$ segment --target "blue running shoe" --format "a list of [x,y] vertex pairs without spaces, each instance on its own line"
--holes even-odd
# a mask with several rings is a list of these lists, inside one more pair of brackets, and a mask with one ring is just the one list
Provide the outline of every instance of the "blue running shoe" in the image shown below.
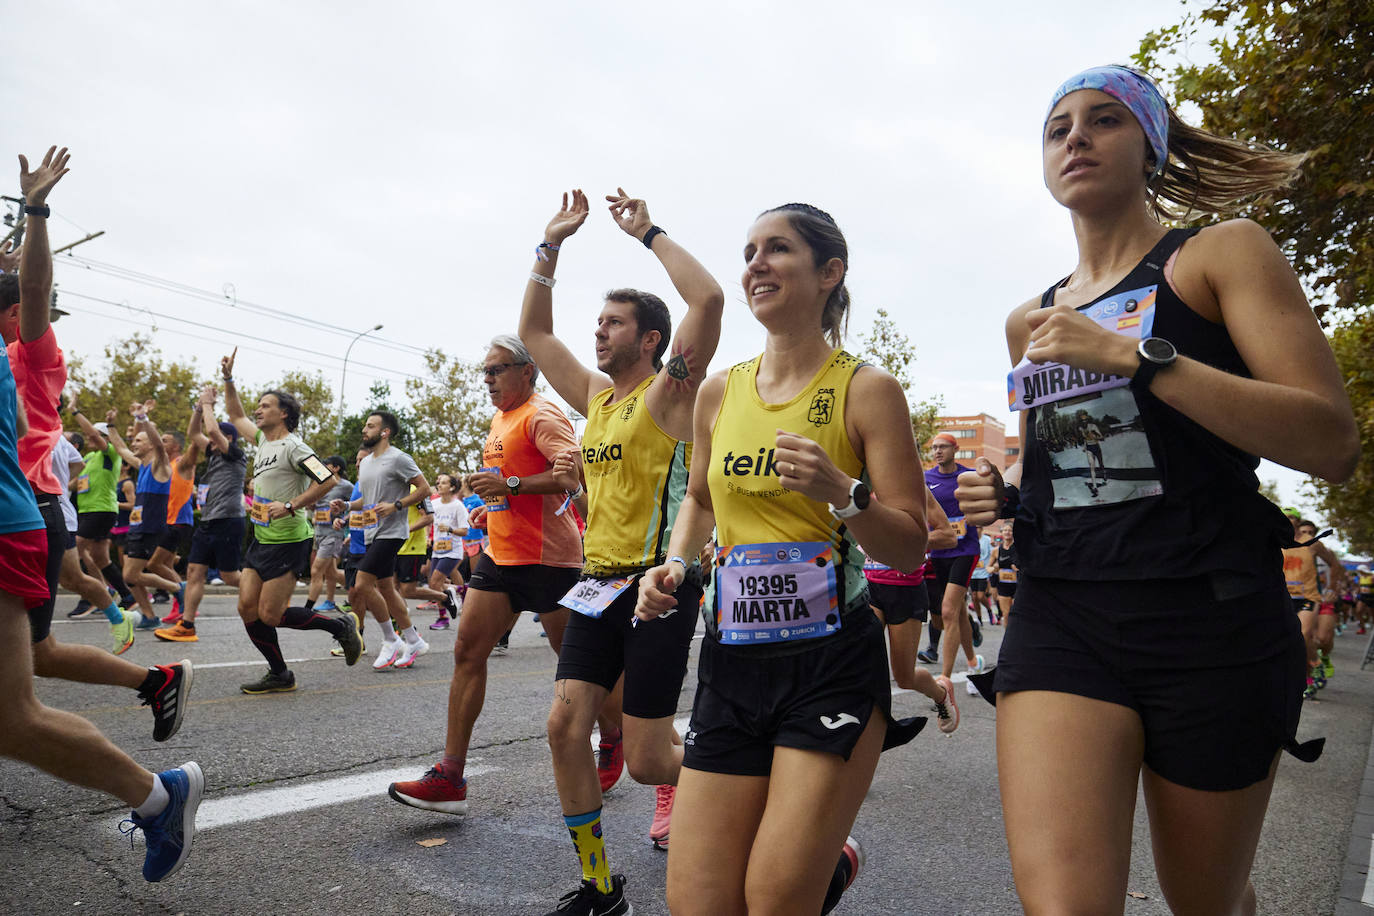
[[334,611],[339,609],[333,601],[327,600],[327,599],[315,605],[315,610],[324,611]]
[[161,882],[171,877],[181,868],[191,851],[195,827],[195,816],[204,791],[204,775],[196,762],[189,762],[180,767],[157,774],[170,796],[169,804],[160,814],[146,819],[133,812],[125,823],[132,824],[125,832],[131,836],[134,830],[142,830],[145,836],[146,852],[143,874],[148,882]]
[[134,627],[139,630],[154,630],[161,626],[161,619],[157,617],[147,617],[140,614],[140,618]]

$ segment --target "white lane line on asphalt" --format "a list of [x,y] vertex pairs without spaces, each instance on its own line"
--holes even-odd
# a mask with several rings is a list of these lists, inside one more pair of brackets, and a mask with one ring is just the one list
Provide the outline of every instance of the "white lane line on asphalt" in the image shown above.
[[[259,658],[254,660],[244,661],[207,663],[195,663],[194,667],[196,671],[207,669],[230,668],[260,666],[266,663],[264,659]],[[288,664],[318,661],[326,661],[337,660],[331,656],[316,658],[292,658],[283,660]]]
[[1361,903],[1367,906],[1374,906],[1374,836],[1371,836],[1371,847],[1368,868]]
[[[272,817],[357,801],[364,798],[385,796],[389,783],[416,778],[420,765],[413,765],[392,770],[357,774],[284,787],[258,789],[234,795],[207,799],[199,807],[196,819],[196,828],[198,832],[266,819]],[[496,767],[469,765],[465,770],[465,777],[477,776],[500,769]]]

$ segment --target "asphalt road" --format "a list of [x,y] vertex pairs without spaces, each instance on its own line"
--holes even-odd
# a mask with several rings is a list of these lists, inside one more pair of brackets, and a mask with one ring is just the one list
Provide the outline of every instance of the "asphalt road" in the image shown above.
[[[391,778],[420,776],[440,751],[454,631],[424,632],[434,648],[412,670],[373,672],[366,657],[353,669],[330,657],[324,634],[282,631],[281,643],[301,686],[295,694],[248,697],[237,688],[266,670],[234,614],[231,596],[206,598],[198,644],[171,644],[142,633],[126,658],[140,665],[191,659],[197,665],[190,709],[180,733],[165,745],[151,740],[151,717],[131,692],[111,687],[39,680],[42,701],[84,715],[142,764],[157,771],[195,758],[205,770],[208,790],[192,859],[166,885],[149,885],[141,879],[142,843],[132,848],[116,829],[126,810],[108,798],[0,760],[0,912],[124,914],[543,914],[576,884],[576,864],[553,791],[544,728],[555,659],[528,616],[517,627],[509,656],[491,659],[487,710],[477,726],[469,764],[471,813],[464,819],[401,807],[384,794]],[[909,745],[885,755],[854,830],[868,849],[868,866],[837,912],[872,914],[1008,914],[1020,912],[1006,855],[993,752],[994,709],[962,694],[962,728],[948,739],[931,727]],[[1326,753],[1315,765],[1283,760],[1253,875],[1263,913],[1332,914],[1370,743],[1374,671],[1357,672],[1364,641],[1352,635],[1337,639],[1337,677],[1304,715],[1301,737],[1327,735]],[[647,843],[655,793],[626,779],[606,800],[604,821],[612,869],[629,875],[629,895],[638,916],[662,915],[665,856]],[[1154,879],[1143,803],[1137,806],[1136,839],[1126,913],[1136,916],[1169,912]],[[94,620],[56,624],[59,640],[105,646],[108,627]],[[893,701],[897,714],[925,714],[925,701],[905,694]],[[1001,632],[992,626],[983,653],[995,659]],[[679,707],[687,715],[695,682],[690,672]]]

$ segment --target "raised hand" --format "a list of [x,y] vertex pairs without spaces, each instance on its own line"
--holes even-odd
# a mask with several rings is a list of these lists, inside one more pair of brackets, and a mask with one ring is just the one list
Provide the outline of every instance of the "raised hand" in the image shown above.
[[234,366],[237,353],[237,348],[236,346],[231,354],[221,359],[221,370],[222,378],[226,381],[232,380]]
[[578,230],[585,221],[589,213],[589,204],[583,191],[575,188],[571,193],[571,204],[567,191],[563,194],[561,207],[546,227],[544,240],[554,245],[559,245]]
[[964,472],[958,475],[955,495],[967,523],[981,528],[991,524],[999,517],[1005,491],[1005,487],[1000,471],[983,457],[976,462],[976,470]]
[[117,419],[117,410],[113,409],[108,409],[105,415],[105,421],[112,429]]
[[21,258],[22,249],[14,246],[12,240],[5,240],[0,246],[0,271],[11,272],[18,270]]
[[68,151],[65,147],[60,150],[54,145],[47,152],[40,166],[31,172],[27,158],[21,153],[18,157],[21,169],[20,178],[20,187],[26,203],[31,206],[43,206],[50,190],[69,170],[67,166],[69,159]]
[[207,385],[202,388],[199,400],[201,404],[207,407],[213,407],[216,401],[217,395],[217,390],[215,386],[211,385]]
[[622,188],[617,188],[617,195],[606,195],[606,200],[610,202],[609,209],[613,218],[622,230],[640,241],[653,225],[644,200],[630,198]]

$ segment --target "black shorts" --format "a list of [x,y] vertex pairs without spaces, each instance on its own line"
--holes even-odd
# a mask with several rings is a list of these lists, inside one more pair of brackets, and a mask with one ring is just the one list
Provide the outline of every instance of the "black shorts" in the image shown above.
[[141,529],[130,529],[127,535],[124,548],[126,557],[135,559],[146,560],[150,559],[160,544],[165,532],[163,530],[145,531]]
[[263,543],[254,539],[249,545],[244,563],[245,568],[255,571],[262,582],[266,582],[289,574],[297,579],[308,578],[310,565],[310,555],[314,537],[300,541],[279,543]]
[[78,514],[77,537],[89,540],[104,540],[110,537],[112,528],[117,518],[117,512],[87,512]]
[[175,556],[189,550],[193,534],[193,525],[174,524],[166,527],[158,545]]
[[564,610],[558,602],[576,583],[581,575],[580,569],[537,565],[498,566],[487,553],[483,552],[477,558],[468,585],[470,589],[508,594],[513,610],[517,613],[528,611],[541,614]]
[[876,582],[869,580],[868,585],[870,603],[882,612],[886,625],[897,625],[913,619],[923,622],[927,619],[929,609],[927,589],[922,585],[917,584],[907,585]]
[[989,580],[987,576],[981,577],[971,577],[969,585],[969,590],[975,594],[981,594],[988,591],[988,584]]
[[689,576],[674,593],[679,603],[676,613],[650,621],[633,623],[640,579],[624,590],[598,619],[574,611],[569,615],[558,660],[555,680],[571,679],[598,685],[610,691],[624,672],[623,711],[628,715],[648,719],[668,717],[676,713],[702,594],[699,575]]
[[1145,732],[1144,762],[1160,776],[1179,785],[1205,791],[1230,791],[1265,780],[1279,748],[1293,749],[1305,680],[1305,646],[1283,582],[1238,598],[1216,600],[1208,576],[1169,580],[1090,582],[1045,579],[1022,575],[1012,619],[1003,640],[995,673],[995,691],[1045,690],[1075,694],[1125,706],[1138,712]]
[[425,554],[413,554],[409,555],[398,555],[395,560],[394,570],[399,583],[411,583],[419,581],[421,577],[421,570],[426,559]]
[[46,602],[28,610],[32,641],[35,645],[45,639],[50,633],[61,566],[66,547],[67,531],[57,495],[49,494],[34,494],[38,507],[45,524],[48,552],[45,573],[49,594]]
[[1004,582],[999,579],[997,583],[997,593],[999,597],[1014,599],[1017,592],[1017,582]]
[[771,770],[774,747],[780,746],[834,753],[847,760],[875,710],[889,720],[884,750],[908,742],[924,726],[926,719],[891,721],[891,692],[884,629],[873,613],[859,613],[847,612],[841,633],[818,640],[815,649],[787,655],[758,656],[747,648],[723,646],[709,636],[703,641],[698,668],[698,686],[686,737],[683,766],[700,771],[736,775],[767,776]]
[[378,581],[395,576],[397,554],[404,542],[404,538],[375,538],[367,547],[366,552],[356,564],[357,571],[371,573]]
[[977,554],[953,557],[930,558],[930,567],[934,574],[934,578],[926,578],[926,584],[930,608],[936,609],[937,613],[941,610],[946,584],[950,584],[966,588],[971,580],[972,571],[978,559]]
[[240,516],[203,521],[194,529],[188,559],[189,564],[199,564],[221,571],[238,571],[241,567],[241,548],[246,520]]
[[1315,612],[1317,609],[1316,603],[1309,599],[1290,596],[1293,612]]

